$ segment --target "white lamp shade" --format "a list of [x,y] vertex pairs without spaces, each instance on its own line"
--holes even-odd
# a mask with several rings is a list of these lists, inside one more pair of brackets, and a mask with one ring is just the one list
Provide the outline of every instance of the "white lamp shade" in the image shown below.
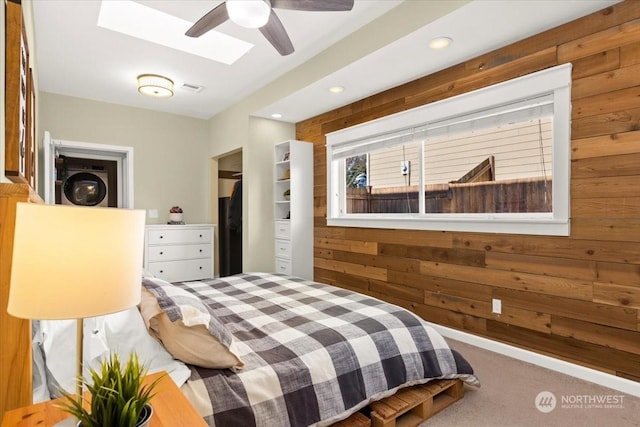
[[263,0],[227,0],[226,3],[227,10],[229,17],[234,23],[247,28],[259,28],[265,25],[268,21],[271,11],[271,6]]
[[137,305],[140,300],[145,215],[143,210],[18,203],[17,209],[8,307],[7,312],[16,317],[32,319],[76,319],[114,313]]

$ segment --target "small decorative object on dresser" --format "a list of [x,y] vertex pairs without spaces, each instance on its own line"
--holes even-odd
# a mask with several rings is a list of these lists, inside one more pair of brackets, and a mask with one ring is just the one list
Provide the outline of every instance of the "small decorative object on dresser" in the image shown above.
[[181,225],[185,224],[183,217],[183,209],[178,206],[174,206],[170,208],[169,215],[169,219],[168,224],[176,224]]

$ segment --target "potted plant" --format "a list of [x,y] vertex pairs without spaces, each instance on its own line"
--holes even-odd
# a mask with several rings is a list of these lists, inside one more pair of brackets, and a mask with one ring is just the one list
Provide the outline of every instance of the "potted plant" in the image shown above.
[[82,402],[66,391],[62,390],[63,398],[60,408],[72,414],[79,420],[78,427],[140,427],[147,426],[154,410],[149,403],[153,395],[153,391],[162,377],[158,378],[150,384],[142,385],[148,369],[140,364],[136,353],[132,353],[126,365],[122,366],[116,353],[101,362],[100,370],[90,369],[91,381],[78,378],[86,387],[90,395],[90,403],[87,408],[83,407]]
[[171,223],[182,223],[183,221],[183,209],[178,206],[174,206],[170,208],[169,215],[169,219]]

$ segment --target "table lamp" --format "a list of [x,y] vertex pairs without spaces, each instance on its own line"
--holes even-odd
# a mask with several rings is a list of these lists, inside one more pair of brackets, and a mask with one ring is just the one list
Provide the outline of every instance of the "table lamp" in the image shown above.
[[77,319],[76,351],[77,399],[82,404],[83,385],[80,380],[83,374],[83,319],[125,310],[138,304],[141,296],[141,273],[145,218],[143,210],[17,203],[14,242],[9,295],[7,311],[12,316],[28,319]]

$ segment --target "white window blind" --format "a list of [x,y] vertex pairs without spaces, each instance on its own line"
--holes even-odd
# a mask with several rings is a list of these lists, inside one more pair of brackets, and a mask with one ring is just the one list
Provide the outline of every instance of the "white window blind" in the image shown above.
[[[571,64],[564,64],[481,89],[327,134],[327,225],[341,226],[496,232],[527,234],[569,235],[570,121]],[[493,155],[504,179],[519,180],[527,178],[546,181],[544,193],[548,190],[552,198],[551,211],[495,211],[464,213],[453,210],[435,215],[424,209],[424,191],[433,191],[433,185],[441,183],[445,184],[472,169],[483,159]],[[347,189],[345,182],[345,158],[387,150],[397,156],[399,152],[403,158],[405,145],[420,143],[421,154],[417,165],[412,164],[413,175],[411,184],[418,189],[420,212],[400,213],[391,209],[388,213],[372,210],[361,213],[350,205],[351,201],[362,197]],[[450,172],[451,178],[439,173],[433,165],[437,164],[440,169],[447,167],[446,162],[457,163],[450,155],[427,166],[427,159],[439,150],[437,144],[452,144],[454,140],[465,139],[471,134],[492,134],[488,136],[476,136],[473,143],[480,144],[482,138],[495,140],[484,151],[479,144],[473,153],[462,142],[449,153],[460,153],[458,170]],[[374,172],[390,174],[399,174],[400,168],[392,158]],[[527,159],[501,166],[500,156],[507,159],[519,157]],[[518,138],[510,136],[511,131],[519,133]],[[505,157],[501,154],[506,150],[513,153]],[[387,186],[396,186],[399,178]],[[403,151],[393,152],[393,146]],[[375,191],[375,185],[370,185],[370,191]],[[518,144],[517,149],[509,147]]]

